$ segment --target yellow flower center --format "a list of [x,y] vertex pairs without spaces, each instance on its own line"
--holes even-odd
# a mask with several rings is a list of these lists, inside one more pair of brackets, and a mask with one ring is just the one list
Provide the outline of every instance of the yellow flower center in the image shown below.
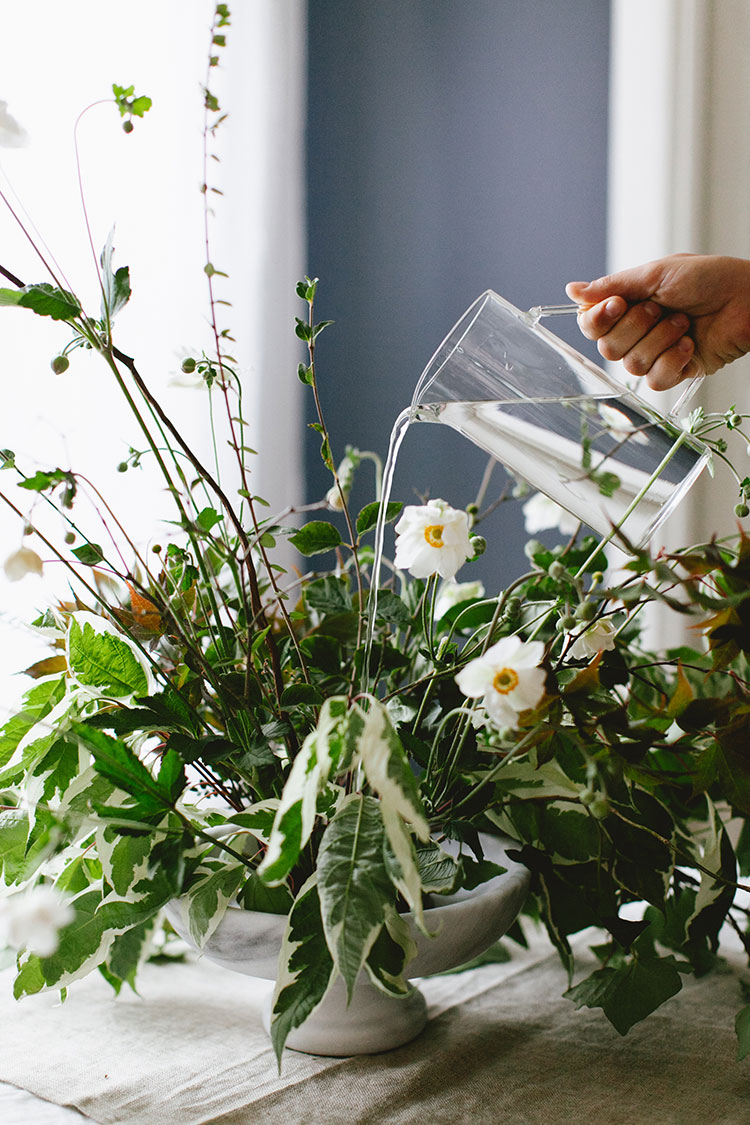
[[493,687],[499,694],[507,694],[513,691],[518,684],[519,680],[517,672],[511,668],[503,668],[496,673],[493,679]]
[[431,547],[440,548],[444,546],[442,537],[444,529],[444,525],[427,525],[424,530],[424,536],[426,541]]

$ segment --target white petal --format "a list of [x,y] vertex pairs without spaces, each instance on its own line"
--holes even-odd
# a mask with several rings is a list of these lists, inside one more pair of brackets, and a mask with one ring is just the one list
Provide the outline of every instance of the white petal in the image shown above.
[[460,691],[469,698],[474,698],[484,695],[491,686],[494,673],[494,667],[481,657],[471,661],[455,675],[455,679]]

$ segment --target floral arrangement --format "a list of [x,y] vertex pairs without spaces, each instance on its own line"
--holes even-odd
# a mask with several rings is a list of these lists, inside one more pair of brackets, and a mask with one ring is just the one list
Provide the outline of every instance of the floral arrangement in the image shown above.
[[[338,975],[351,991],[360,972],[392,996],[406,995],[412,942],[403,912],[422,928],[424,897],[474,887],[498,872],[482,852],[481,833],[502,834],[533,876],[526,914],[545,926],[570,975],[569,998],[578,1006],[599,1007],[621,1034],[680,990],[683,973],[705,973],[719,958],[722,927],[733,926],[750,954],[738,874],[749,872],[750,738],[750,542],[744,535],[655,557],[624,542],[630,560],[610,578],[603,545],[542,496],[524,501],[533,534],[559,522],[565,533],[556,547],[529,540],[527,570],[502,591],[488,594],[469,572],[482,549],[482,510],[457,510],[444,500],[349,509],[352,480],[365,454],[349,448],[337,465],[318,395],[317,345],[327,323],[315,321],[316,279],[301,280],[296,333],[308,351],[296,374],[312,395],[331,491],[318,503],[274,518],[252,490],[240,383],[218,326],[215,353],[187,357],[182,368],[203,380],[217,430],[234,454],[236,477],[224,480],[205,465],[161,406],[133,360],[115,344],[115,316],[131,296],[128,268],[116,265],[110,241],[100,256],[101,310],[94,315],[54,279],[28,284],[3,265],[0,305],[56,320],[67,337],[51,364],[61,377],[73,378],[76,349],[93,348],[123,394],[145,448],[130,464],[156,463],[176,509],[171,535],[147,553],[141,545],[152,528],[128,529],[74,469],[28,469],[4,448],[1,498],[24,524],[25,544],[5,561],[6,576],[16,580],[56,559],[70,572],[71,599],[46,607],[33,624],[51,644],[51,656],[26,671],[33,680],[21,707],[0,730],[0,922],[17,954],[16,997],[67,986],[96,969],[119,991],[163,942],[162,911],[175,898],[184,902],[194,943],[203,946],[230,903],[288,917],[273,1007],[272,1037],[279,1055],[289,1032],[313,1011]],[[696,644],[656,654],[641,646],[643,610],[658,602],[689,624]],[[725,429],[745,440],[745,417],[732,408],[723,415],[692,414],[689,425],[726,460]],[[386,580],[374,591],[372,538],[379,516],[395,527],[395,549]],[[596,971],[578,981],[569,936],[592,925],[601,931]],[[128,87],[114,87],[114,100],[128,132],[151,104]],[[61,534],[44,531],[23,498],[57,513]],[[750,1051],[750,1006],[737,1016],[740,1056]],[[304,571],[275,561],[287,542],[310,563]],[[217,56],[230,13],[219,3],[211,36]],[[221,108],[206,87],[207,132],[217,124]],[[0,139],[21,135],[0,102]],[[102,518],[98,537],[79,513],[92,506]],[[750,483],[739,481],[741,517]]]

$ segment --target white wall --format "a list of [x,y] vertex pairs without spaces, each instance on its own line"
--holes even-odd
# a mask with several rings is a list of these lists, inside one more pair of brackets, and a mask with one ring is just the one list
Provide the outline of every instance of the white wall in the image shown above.
[[[207,457],[211,457],[205,392],[170,387],[184,352],[212,348],[207,314],[202,184],[202,96],[214,3],[203,0],[128,0],[77,0],[73,7],[54,0],[24,0],[24,4],[4,5],[0,26],[0,96],[30,135],[26,149],[0,149],[0,183],[18,197],[72,287],[88,307],[99,308],[97,280],[80,203],[73,144],[73,124],[83,107],[110,96],[113,81],[153,98],[152,111],[126,137],[112,104],[97,105],[84,116],[79,129],[81,166],[94,248],[98,253],[114,223],[117,264],[129,264],[135,296],[118,319],[117,345],[136,358],[145,379]],[[251,486],[277,504],[301,498],[294,315],[300,311],[293,285],[303,271],[304,0],[248,0],[235,4],[220,72],[213,71],[210,82],[230,116],[216,139],[221,164],[211,163],[213,181],[225,194],[212,197],[216,214],[211,258],[231,279],[219,286],[219,296],[233,302],[221,315],[238,342],[232,345],[245,386],[245,409],[253,424],[247,440],[264,454]],[[173,512],[149,473],[116,473],[115,466],[140,439],[104,367],[92,354],[76,355],[66,375],[53,376],[48,361],[70,337],[66,327],[42,321],[23,309],[0,309],[0,446],[24,455],[27,468],[62,466],[89,473],[146,540],[167,534],[158,519]],[[0,645],[0,720],[9,673],[28,663],[33,650],[20,627],[33,608],[67,592],[67,576],[52,563],[42,584],[31,577],[12,587],[0,580],[0,624],[19,626],[3,633]],[[46,280],[45,270],[8,212],[0,204],[0,263],[27,282]],[[0,562],[20,543],[19,522],[0,507]],[[18,494],[26,508],[32,504],[28,493]],[[32,515],[44,522],[38,503]]]

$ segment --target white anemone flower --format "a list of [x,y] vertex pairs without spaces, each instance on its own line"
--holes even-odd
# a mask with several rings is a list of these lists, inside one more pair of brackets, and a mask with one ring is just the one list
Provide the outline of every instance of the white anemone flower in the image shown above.
[[481,698],[484,708],[497,727],[515,726],[518,714],[537,705],[544,696],[546,673],[540,666],[544,653],[544,644],[536,641],[524,642],[515,636],[503,638],[481,655],[467,664],[455,677],[457,685],[463,694],[470,698]]
[[4,901],[0,919],[6,941],[13,948],[24,949],[41,957],[51,956],[59,946],[59,931],[73,921],[75,913],[71,905],[55,887],[49,884],[40,884],[14,895]]
[[648,440],[647,436],[641,432],[625,412],[606,403],[599,403],[598,412],[601,419],[613,438],[617,441],[623,441],[631,438],[639,444],[646,444]]
[[13,148],[23,147],[27,144],[28,138],[26,131],[7,110],[7,102],[0,100],[0,147]]
[[611,620],[605,619],[593,623],[577,636],[570,648],[568,655],[574,659],[585,658],[594,656],[600,652],[610,650],[615,647],[616,628]]
[[6,578],[12,582],[20,581],[29,574],[43,575],[43,562],[39,555],[31,548],[21,547],[6,558],[3,567]]
[[414,578],[425,578],[437,573],[444,579],[452,578],[464,562],[473,556],[474,550],[469,538],[469,517],[465,511],[455,509],[439,498],[421,506],[406,506],[395,528],[396,536],[395,566],[399,569],[407,569]]
[[483,584],[480,580],[460,583],[450,580],[441,586],[435,605],[435,617],[439,619],[452,608],[466,601],[484,598],[485,589]]
[[536,492],[522,507],[526,532],[531,536],[539,532],[556,528],[564,535],[571,535],[575,533],[579,524],[579,520],[542,492]]

